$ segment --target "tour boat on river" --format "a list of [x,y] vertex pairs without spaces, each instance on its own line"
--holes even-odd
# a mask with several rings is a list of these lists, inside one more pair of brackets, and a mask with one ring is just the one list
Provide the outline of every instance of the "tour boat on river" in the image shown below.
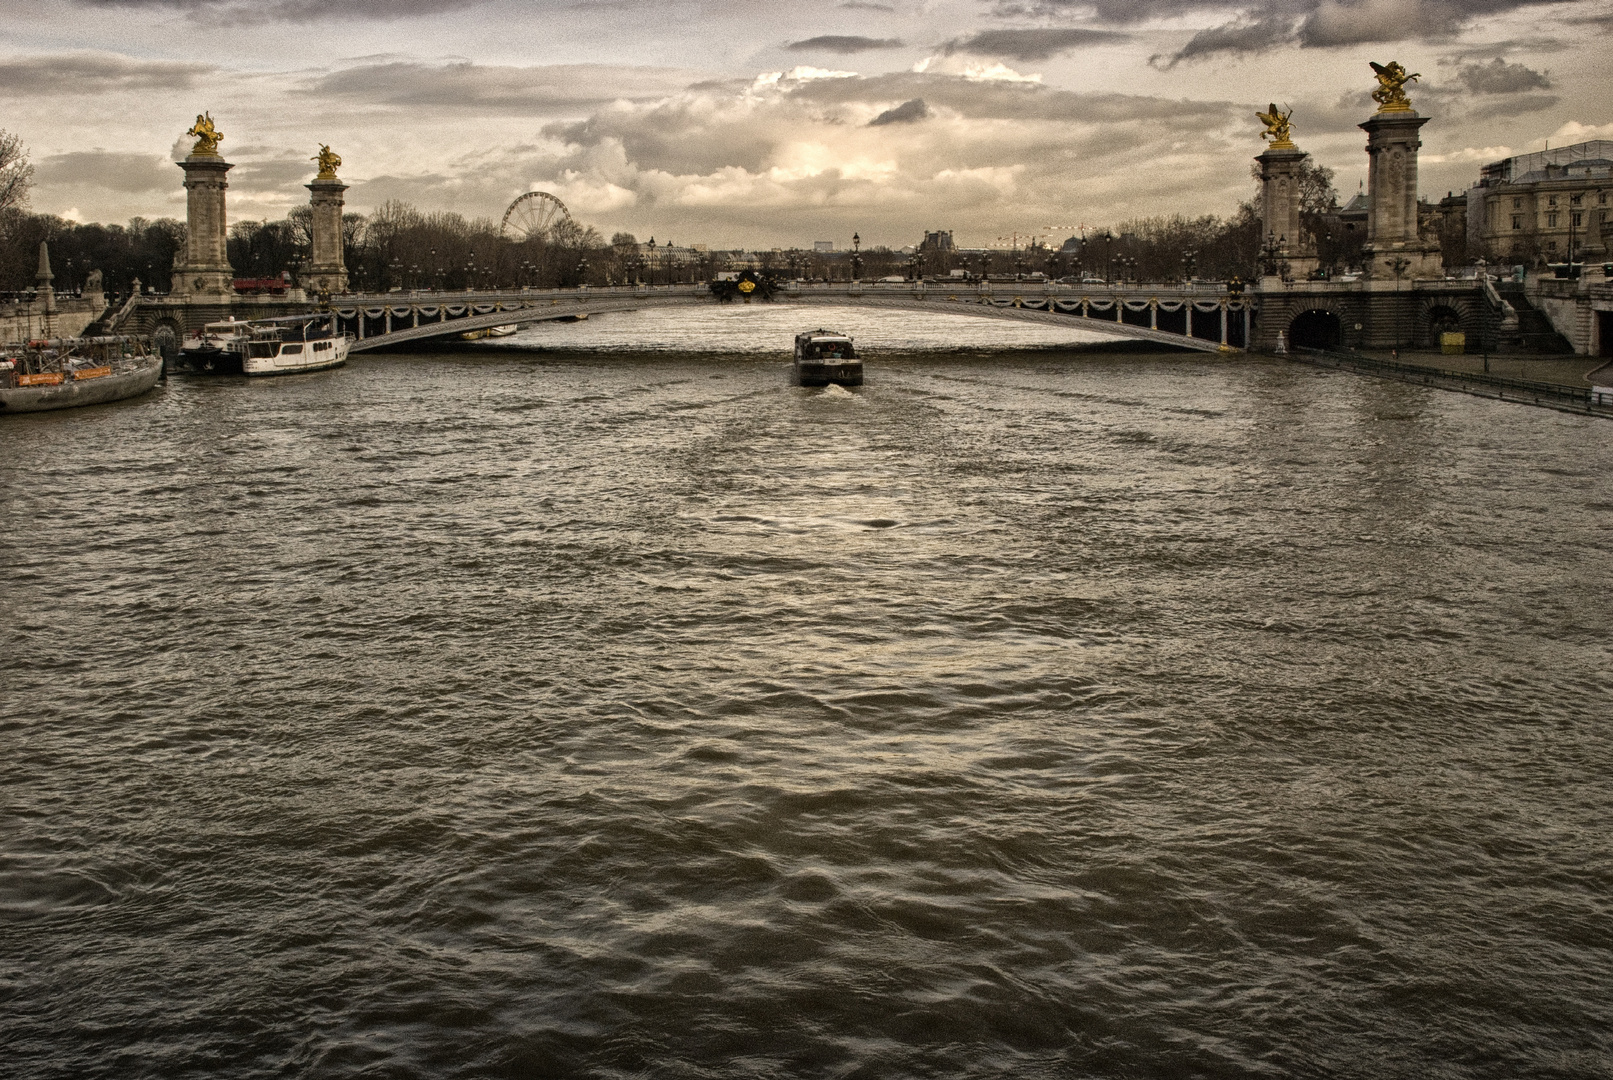
[[846,335],[821,329],[796,335],[793,373],[794,381],[800,386],[819,387],[833,383],[846,386],[857,386],[863,384],[863,365],[854,348],[852,339]]
[[342,366],[345,362],[355,337],[338,332],[335,315],[330,312],[252,321],[250,337],[246,340],[242,366],[243,373],[249,376],[263,376],[315,371]]
[[117,401],[143,394],[154,387],[163,373],[162,355],[149,353],[144,340],[129,336],[102,336],[98,337],[35,340],[19,345],[0,347],[0,413],[45,411]]
[[183,339],[172,366],[173,371],[189,374],[242,374],[246,342],[251,338],[251,322],[233,319],[205,324],[198,333]]

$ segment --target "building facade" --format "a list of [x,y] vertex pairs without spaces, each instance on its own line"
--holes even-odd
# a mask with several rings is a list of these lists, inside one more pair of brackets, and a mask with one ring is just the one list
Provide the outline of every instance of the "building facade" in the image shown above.
[[1580,258],[1594,251],[1599,258],[1605,253],[1603,230],[1613,205],[1613,140],[1598,140],[1509,158],[1483,167],[1478,183],[1469,190],[1466,205],[1469,249],[1494,262],[1530,263]]

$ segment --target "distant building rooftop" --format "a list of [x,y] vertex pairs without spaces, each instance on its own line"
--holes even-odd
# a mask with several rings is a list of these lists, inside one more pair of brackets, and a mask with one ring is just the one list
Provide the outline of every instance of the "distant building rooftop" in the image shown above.
[[[1552,174],[1551,178],[1584,175],[1600,175],[1613,166],[1613,140],[1594,140],[1512,157],[1484,166],[1481,170],[1480,185],[1485,186],[1500,183],[1528,183],[1548,179],[1548,169]],[[1556,172],[1560,168],[1567,171]]]

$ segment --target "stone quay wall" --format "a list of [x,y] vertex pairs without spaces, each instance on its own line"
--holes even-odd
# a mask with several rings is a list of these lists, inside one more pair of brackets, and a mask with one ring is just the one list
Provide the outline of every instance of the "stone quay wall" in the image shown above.
[[43,301],[0,301],[0,343],[14,343],[45,336],[47,332],[53,337],[76,336],[102,315],[105,309],[104,297],[100,294],[92,294],[82,297],[58,297],[52,303],[48,318]]

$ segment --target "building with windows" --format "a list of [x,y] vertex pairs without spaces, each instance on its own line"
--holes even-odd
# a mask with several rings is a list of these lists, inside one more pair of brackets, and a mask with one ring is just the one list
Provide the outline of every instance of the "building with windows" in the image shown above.
[[1505,159],[1483,167],[1478,183],[1468,191],[1466,206],[1468,249],[1495,262],[1555,262],[1595,252],[1598,258],[1604,253],[1603,228],[1613,207],[1613,140],[1597,140]]

